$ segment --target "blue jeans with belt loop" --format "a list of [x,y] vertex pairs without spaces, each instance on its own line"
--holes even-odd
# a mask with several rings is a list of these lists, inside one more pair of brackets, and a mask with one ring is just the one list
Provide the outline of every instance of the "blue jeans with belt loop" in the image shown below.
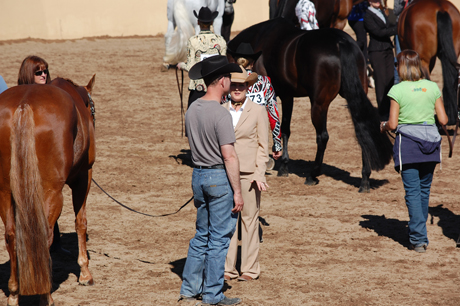
[[410,220],[408,224],[410,244],[416,246],[428,245],[429,241],[428,241],[426,224],[428,217],[429,198],[434,169],[437,163],[431,162],[426,163],[416,163],[403,165],[403,169],[401,173],[404,186],[406,193],[405,198],[409,213]]
[[195,168],[193,172],[192,183],[195,207],[197,208],[196,233],[190,242],[187,258],[182,275],[183,279],[180,294],[187,297],[195,297],[201,294],[203,303],[212,304],[218,303],[225,298],[223,293],[225,261],[230,241],[236,226],[237,214],[232,213],[233,203],[233,193],[225,169],[199,169]]

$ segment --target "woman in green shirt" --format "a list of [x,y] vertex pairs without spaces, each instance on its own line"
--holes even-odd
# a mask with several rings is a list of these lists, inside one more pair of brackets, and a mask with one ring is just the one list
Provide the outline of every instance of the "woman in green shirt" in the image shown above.
[[381,132],[389,130],[396,130],[396,137],[393,151],[396,170],[401,172],[402,179],[406,193],[405,198],[409,213],[410,220],[408,224],[411,248],[420,253],[425,252],[429,242],[427,236],[426,223],[428,216],[428,209],[431,184],[435,167],[441,160],[440,151],[441,137],[436,126],[434,115],[435,111],[439,124],[446,125],[448,120],[444,107],[440,91],[436,83],[423,78],[419,56],[414,50],[404,50],[397,57],[397,68],[401,82],[391,88],[388,94],[391,100],[389,120],[381,123]]

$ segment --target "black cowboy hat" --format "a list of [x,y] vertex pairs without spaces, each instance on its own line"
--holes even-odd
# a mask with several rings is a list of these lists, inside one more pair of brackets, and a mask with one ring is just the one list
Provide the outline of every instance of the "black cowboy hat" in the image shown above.
[[201,8],[198,15],[194,9],[193,12],[198,21],[205,23],[212,23],[215,18],[216,18],[218,14],[217,10],[216,12],[211,12],[211,10],[207,7],[201,7]]
[[235,58],[240,58],[240,57],[253,59],[255,62],[262,53],[262,51],[255,53],[250,43],[242,43],[238,46],[236,51],[232,51],[231,49],[227,48],[227,52],[233,56]]
[[195,79],[193,80],[214,76],[218,76],[229,73],[234,72],[242,72],[241,68],[235,63],[229,63],[226,57],[227,56],[218,55],[212,56],[207,58],[202,61],[197,63],[190,69],[189,74],[190,79]]

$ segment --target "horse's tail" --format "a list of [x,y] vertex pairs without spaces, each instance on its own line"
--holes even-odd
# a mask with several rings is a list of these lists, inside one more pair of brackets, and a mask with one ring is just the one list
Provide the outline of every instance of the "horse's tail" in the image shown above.
[[387,135],[380,133],[380,121],[377,109],[372,105],[365,92],[359,77],[358,66],[360,62],[364,73],[366,67],[364,57],[360,51],[358,45],[354,46],[351,40],[342,40],[339,45],[340,50],[341,70],[341,86],[340,93],[347,101],[349,109],[355,129],[356,136],[362,150],[364,162],[368,162],[372,170],[381,170],[390,162],[392,155],[392,145]]
[[195,31],[194,27],[190,21],[187,9],[183,0],[173,1],[173,18],[177,26],[175,30],[172,34],[168,34],[169,38],[165,36],[165,48],[166,46],[165,55],[163,58],[164,62],[171,64],[177,64],[178,62],[185,61],[187,57],[187,47],[188,39],[194,35]]
[[35,146],[33,110],[27,103],[18,107],[14,113],[12,129],[10,140],[11,144],[11,159],[10,182],[14,201],[16,236],[16,246],[18,263],[19,295],[28,295],[45,294],[51,292],[51,261],[48,246],[48,222],[45,215],[43,191]]
[[283,15],[286,4],[286,0],[279,0],[277,6],[276,5],[276,10],[274,16],[274,18],[280,17],[284,17]]
[[441,61],[444,86],[443,87],[443,94],[444,104],[449,121],[448,124],[455,124],[458,114],[458,110],[456,93],[458,72],[457,70],[460,66],[457,62],[457,56],[454,47],[453,37],[452,22],[450,15],[446,12],[438,11],[437,16],[438,50],[438,56]]

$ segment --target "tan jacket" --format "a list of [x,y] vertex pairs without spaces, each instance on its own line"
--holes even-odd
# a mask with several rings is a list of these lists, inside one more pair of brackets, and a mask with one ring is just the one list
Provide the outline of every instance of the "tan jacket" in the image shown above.
[[[188,52],[186,65],[184,69],[188,72],[192,66],[199,62],[207,56],[212,55],[226,55],[227,47],[225,40],[223,37],[215,34],[211,31],[201,31],[199,34],[194,36],[189,39],[187,47]],[[199,79],[197,80],[190,80],[189,90],[207,90],[203,79]]]
[[[236,139],[235,148],[239,160],[240,168],[240,172],[253,173],[252,179],[262,182],[266,182],[265,176],[266,166],[269,156],[269,124],[267,112],[264,106],[259,105],[249,99],[248,99],[240,118],[234,130]],[[226,102],[222,106],[229,110],[230,102]]]

